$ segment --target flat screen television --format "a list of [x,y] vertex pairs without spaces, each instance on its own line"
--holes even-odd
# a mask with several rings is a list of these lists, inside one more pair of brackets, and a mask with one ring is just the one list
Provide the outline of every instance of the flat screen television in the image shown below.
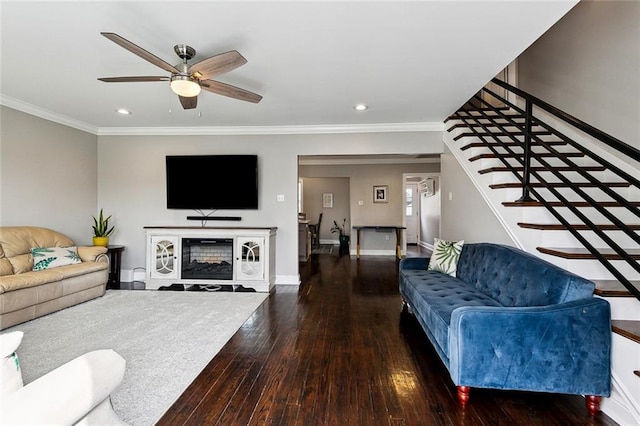
[[166,179],[167,209],[220,210],[258,210],[258,176],[257,155],[183,155],[181,156],[166,156]]

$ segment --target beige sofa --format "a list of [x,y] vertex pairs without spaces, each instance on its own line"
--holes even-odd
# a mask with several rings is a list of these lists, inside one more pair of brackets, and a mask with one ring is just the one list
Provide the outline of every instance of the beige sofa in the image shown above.
[[31,250],[35,248],[76,247],[75,243],[65,235],[49,229],[38,227],[17,226],[15,227],[0,227],[0,330],[59,310],[104,295],[108,278],[109,260],[104,247],[77,246],[78,263],[34,271],[34,258]]

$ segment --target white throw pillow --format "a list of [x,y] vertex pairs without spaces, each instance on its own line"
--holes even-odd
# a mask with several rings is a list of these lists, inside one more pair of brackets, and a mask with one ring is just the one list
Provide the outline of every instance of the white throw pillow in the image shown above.
[[4,396],[19,390],[23,385],[22,375],[19,360],[16,351],[21,342],[24,332],[18,331],[0,334],[0,400]]
[[465,240],[457,241],[452,241],[442,240],[438,238],[434,238],[434,249],[427,269],[437,271],[456,277],[457,265],[462,249]]
[[81,259],[78,254],[76,245],[71,247],[54,247],[44,248],[42,247],[32,248],[31,252],[33,257],[33,264],[34,262],[33,270],[36,271],[68,265],[82,263]]

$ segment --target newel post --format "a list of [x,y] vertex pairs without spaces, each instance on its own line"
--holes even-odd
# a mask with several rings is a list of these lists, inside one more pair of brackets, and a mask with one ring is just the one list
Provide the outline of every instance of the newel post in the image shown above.
[[529,193],[530,181],[531,154],[532,128],[532,114],[533,106],[532,101],[527,99],[526,101],[525,114],[524,143],[524,157],[522,185],[522,196],[518,201],[531,201],[533,200]]

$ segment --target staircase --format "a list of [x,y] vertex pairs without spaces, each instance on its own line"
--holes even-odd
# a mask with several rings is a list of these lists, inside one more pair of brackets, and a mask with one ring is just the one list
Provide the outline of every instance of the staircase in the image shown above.
[[596,285],[595,295],[609,300],[612,310],[612,395],[603,402],[602,410],[621,424],[640,424],[640,150],[612,137],[539,99],[495,78],[491,82],[505,90],[504,96],[486,87],[446,120],[445,143],[479,190],[517,246],[577,274],[592,280]]

